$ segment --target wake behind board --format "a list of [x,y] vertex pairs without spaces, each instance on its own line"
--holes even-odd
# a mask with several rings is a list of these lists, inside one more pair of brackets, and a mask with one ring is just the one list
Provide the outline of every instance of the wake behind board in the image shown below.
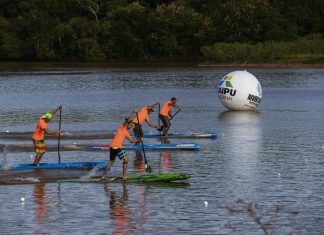
[[[177,143],[163,144],[159,144],[161,143],[157,144],[144,144],[144,149],[147,150],[181,150],[196,151],[200,150],[201,147],[200,144],[196,143],[181,143],[175,144]],[[128,150],[139,150],[141,149],[141,145],[130,145],[128,144],[123,146],[123,149]],[[109,150],[110,146],[109,145],[107,146],[96,146],[91,148],[91,150],[100,151]]]
[[[166,138],[204,138],[215,139],[217,138],[217,134],[214,132],[189,132],[187,133],[171,133],[166,136],[164,136],[160,134],[144,134],[143,138],[161,138],[159,137]],[[134,138],[136,137],[134,136],[133,136]]]
[[19,170],[38,169],[91,169],[95,167],[103,168],[106,166],[107,162],[66,162],[64,163],[40,163],[39,167],[32,164],[13,164],[4,166],[0,165],[0,170]]
[[139,182],[137,183],[146,182],[167,182],[185,180],[190,179],[191,175],[184,173],[151,173],[153,174],[149,174],[138,176],[129,176],[128,178],[124,179],[121,177],[108,177],[107,179],[103,179],[102,180],[100,176],[97,176],[89,178],[84,178],[68,179],[62,180],[59,182],[74,183],[109,183],[113,182],[117,183],[126,182]]

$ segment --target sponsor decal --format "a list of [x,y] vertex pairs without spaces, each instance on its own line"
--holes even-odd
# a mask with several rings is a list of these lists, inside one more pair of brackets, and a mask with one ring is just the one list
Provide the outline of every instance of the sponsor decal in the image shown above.
[[255,95],[249,94],[247,100],[248,100],[250,104],[254,105],[258,105],[261,101],[261,98],[260,97]]
[[[230,96],[234,96],[236,95],[236,91],[233,87],[232,82],[231,84],[232,76],[225,76],[219,83],[219,88],[218,93],[224,95],[229,94]],[[224,96],[219,97],[222,99],[225,99],[232,100],[227,98]]]

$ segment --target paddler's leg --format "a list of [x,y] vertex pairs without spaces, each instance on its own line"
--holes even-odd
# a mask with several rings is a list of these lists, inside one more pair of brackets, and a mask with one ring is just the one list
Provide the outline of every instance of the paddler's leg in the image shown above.
[[41,154],[37,154],[35,158],[34,163],[35,166],[39,166],[39,163],[42,158],[44,154],[45,153],[39,153]]
[[137,124],[139,123],[134,123],[134,121],[131,125],[132,130],[133,128],[134,135],[138,138],[142,138],[143,136],[143,131],[141,125]]
[[163,136],[166,136],[171,126],[171,125],[170,121],[168,117],[164,117],[163,127],[164,126],[163,132]]
[[36,154],[34,161],[34,165],[39,166],[39,163],[45,153],[46,148],[45,141],[43,140],[33,140],[34,146],[34,147]]
[[159,118],[162,122],[162,126],[161,124],[160,128],[156,129],[159,131],[163,131],[164,127],[164,116],[160,114],[159,113]]
[[120,151],[118,153],[118,158],[121,160],[123,160],[123,177],[124,179],[127,178],[127,171],[128,161],[128,157],[125,152],[124,150],[120,149]]
[[117,149],[115,148],[110,148],[110,160],[105,169],[103,173],[101,178],[104,179],[106,179],[106,175],[108,171],[111,167],[112,166],[117,155],[119,150],[117,147]]
[[158,131],[164,131],[165,127],[167,126],[166,117],[160,114],[159,115],[159,119],[160,119],[162,123],[162,127],[161,125],[160,128],[159,127]]
[[106,179],[106,175],[109,169],[110,169],[114,162],[114,160],[110,160],[105,169],[102,175],[102,179]]

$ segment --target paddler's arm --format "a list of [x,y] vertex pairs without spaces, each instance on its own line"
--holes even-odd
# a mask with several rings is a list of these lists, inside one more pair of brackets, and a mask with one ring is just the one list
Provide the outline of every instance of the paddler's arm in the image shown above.
[[65,132],[61,130],[62,131],[56,130],[50,130],[46,128],[45,130],[44,128],[44,132],[47,134],[59,134]]
[[126,135],[126,139],[131,143],[138,143],[142,141],[141,138],[139,138],[133,139],[127,136]]
[[153,109],[161,103],[159,102],[157,102],[149,106],[148,107],[147,105],[148,109]]
[[172,105],[174,108],[181,109],[179,105]]
[[52,110],[53,111],[49,112],[53,114],[51,115],[55,115],[59,109],[60,110],[62,107],[62,105],[60,105],[60,106]]
[[128,118],[128,119],[132,120],[136,117],[136,113],[138,113],[138,110],[134,109],[136,110],[133,110],[131,114]]
[[177,106],[178,109],[172,116],[171,111],[170,109],[169,116],[171,119],[181,110],[180,106]]
[[150,127],[154,128],[158,128],[158,125],[154,125],[151,120],[147,118],[145,121]]

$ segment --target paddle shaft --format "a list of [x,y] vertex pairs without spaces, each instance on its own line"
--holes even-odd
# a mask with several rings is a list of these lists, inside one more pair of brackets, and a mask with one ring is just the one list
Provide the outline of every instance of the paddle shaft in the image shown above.
[[[60,138],[61,134],[59,132],[58,139],[58,162],[61,163],[60,148]],[[61,131],[61,119],[62,113],[62,109],[60,106],[59,124],[59,131]]]
[[180,107],[175,113],[173,116],[171,116],[169,120],[171,120],[181,111]]
[[[161,125],[160,120],[160,116],[159,118],[160,112],[160,104],[159,102],[158,111],[158,119],[159,133],[160,141],[162,145],[162,139],[161,130],[160,123]],[[160,174],[161,164],[161,154],[159,157],[159,172]]]
[[161,131],[160,127],[161,128],[160,125],[161,124],[160,121],[160,116],[159,118],[160,112],[160,104],[159,102],[158,111],[158,125],[160,128],[159,129],[160,142],[162,143],[162,138]]
[[[142,150],[145,162],[145,166],[146,164],[147,166],[146,170],[147,169],[149,168],[149,165],[147,161],[144,147],[143,141],[141,141]],[[137,122],[140,128],[139,118],[138,117],[138,112],[136,112]]]

